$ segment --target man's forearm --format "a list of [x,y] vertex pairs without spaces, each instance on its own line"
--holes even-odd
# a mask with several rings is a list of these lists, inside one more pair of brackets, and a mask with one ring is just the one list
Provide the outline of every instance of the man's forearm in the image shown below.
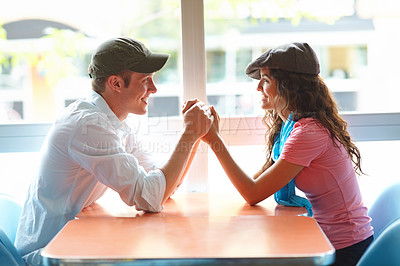
[[[184,168],[184,170],[181,175],[178,182],[177,187],[179,187],[183,181],[185,176],[187,173],[191,165],[196,154],[196,152],[201,142],[200,138],[199,140],[197,140],[193,147],[188,160]],[[174,192],[176,189],[175,187]]]
[[191,134],[184,132],[181,136],[170,158],[164,166],[159,169],[164,173],[166,180],[166,188],[163,199],[163,202],[165,202],[173,192],[178,184],[180,183],[182,175],[184,173],[193,149],[197,141],[197,139]]

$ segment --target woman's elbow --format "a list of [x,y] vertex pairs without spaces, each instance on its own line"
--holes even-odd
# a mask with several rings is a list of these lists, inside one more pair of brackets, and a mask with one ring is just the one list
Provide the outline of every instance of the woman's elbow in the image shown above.
[[246,199],[246,202],[251,206],[253,206],[259,203],[260,201],[259,200],[255,200],[251,199],[250,201],[250,199]]
[[247,203],[251,206],[253,206],[264,200],[270,196],[272,196],[268,193],[265,193],[265,191],[254,191],[251,193],[246,194],[248,195],[243,195],[243,197]]
[[253,196],[244,196],[244,198],[248,205],[249,204],[251,206],[253,206],[259,203],[261,200],[258,199]]

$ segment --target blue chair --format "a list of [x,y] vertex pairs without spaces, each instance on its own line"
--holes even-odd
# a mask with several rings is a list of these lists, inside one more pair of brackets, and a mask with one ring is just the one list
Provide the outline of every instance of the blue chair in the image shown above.
[[21,256],[13,244],[8,238],[6,234],[0,229],[0,265],[5,265],[10,266],[19,265],[17,266],[24,265],[25,265],[25,263]]
[[370,208],[368,214],[372,219],[371,224],[374,229],[374,238],[377,239],[383,230],[395,220],[400,217],[400,183],[397,183],[386,188],[378,197],[374,202]]
[[21,256],[13,244],[15,240],[16,233],[20,215],[22,210],[21,206],[10,197],[4,194],[0,194],[0,253],[0,265],[25,265],[25,264]]
[[0,192],[0,215],[1,213],[0,222],[0,227],[8,237],[12,244],[13,242],[14,244],[18,224],[22,209],[22,207],[15,201],[10,197],[8,195],[2,194]]
[[400,245],[400,219],[393,222],[387,227],[383,231],[371,244],[361,258],[357,265],[358,266],[364,266],[387,265],[400,265],[400,253],[399,249]]

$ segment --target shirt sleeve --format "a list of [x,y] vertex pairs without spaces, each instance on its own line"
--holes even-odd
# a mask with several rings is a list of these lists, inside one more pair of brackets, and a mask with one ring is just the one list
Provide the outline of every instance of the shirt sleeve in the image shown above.
[[326,150],[326,145],[329,140],[329,135],[326,129],[319,125],[315,121],[311,121],[308,119],[297,121],[297,123],[294,126],[293,130],[284,145],[280,158],[284,159],[289,162],[307,167],[310,166],[311,162],[314,160]]
[[[128,134],[126,142],[127,152],[133,155],[138,161],[141,166],[147,171],[153,170],[161,167],[160,161],[149,149],[149,145],[151,149],[151,147],[148,143],[148,142],[143,141],[138,134]],[[156,143],[153,146],[157,147]]]
[[107,120],[101,117],[94,117],[86,120],[78,128],[69,145],[69,153],[74,161],[94,176],[98,181],[111,188],[120,194],[121,199],[127,204],[131,206],[135,205],[138,210],[154,212],[158,212],[162,210],[161,202],[164,195],[166,183],[164,174],[159,170],[155,169],[148,172],[140,165],[138,160],[131,154],[127,152],[123,142],[115,130]]

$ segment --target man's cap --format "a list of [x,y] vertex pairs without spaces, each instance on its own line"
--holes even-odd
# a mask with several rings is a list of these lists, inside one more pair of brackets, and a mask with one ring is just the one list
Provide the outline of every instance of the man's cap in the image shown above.
[[136,40],[129,38],[122,37],[109,40],[101,44],[95,51],[92,56],[88,70],[90,78],[100,78],[119,73],[126,70],[141,73],[152,73],[161,69],[165,64],[169,58],[169,54],[154,53],[147,49],[144,44]]
[[278,46],[269,50],[253,61],[248,65],[245,71],[246,75],[251,78],[261,80],[260,69],[265,67],[284,70],[290,72],[305,74],[311,74],[318,75],[320,72],[320,67],[318,59],[313,49],[306,43],[291,43],[279,46]]

